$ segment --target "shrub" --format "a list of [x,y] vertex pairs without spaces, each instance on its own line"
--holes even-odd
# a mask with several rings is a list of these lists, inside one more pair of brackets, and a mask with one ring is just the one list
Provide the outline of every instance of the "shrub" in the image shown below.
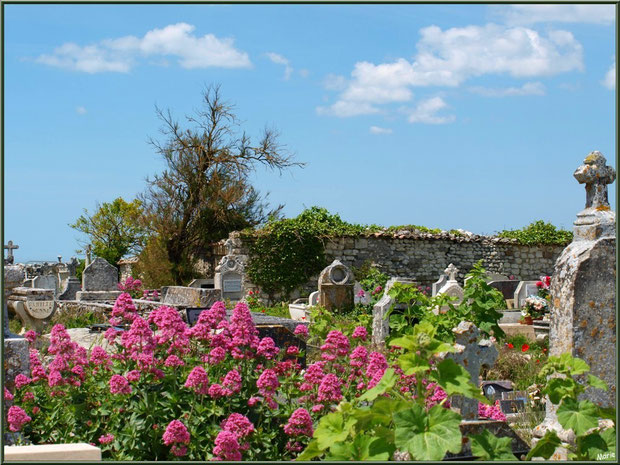
[[526,245],[566,245],[572,241],[574,234],[570,231],[559,229],[550,223],[539,220],[521,229],[513,230],[504,230],[498,233],[498,237],[512,238],[517,240],[519,244]]

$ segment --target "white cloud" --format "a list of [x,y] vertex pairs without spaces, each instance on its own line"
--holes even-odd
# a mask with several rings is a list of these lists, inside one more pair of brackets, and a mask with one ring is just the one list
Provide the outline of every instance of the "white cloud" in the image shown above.
[[372,134],[392,134],[393,132],[393,130],[389,128],[384,128],[375,126],[371,126],[368,131]]
[[285,67],[285,74],[284,79],[287,80],[289,79],[294,69],[290,65],[289,60],[282,56],[276,53],[270,52],[266,53],[267,57],[274,63],[284,65]]
[[615,90],[616,88],[616,63],[614,62],[606,74],[604,79],[601,83],[606,87],[611,90]]
[[[524,27],[507,27],[494,24],[482,26],[469,26],[444,30],[436,26],[427,27],[420,30],[421,37],[417,44],[418,53],[412,61],[400,58],[390,63],[374,64],[366,61],[356,63],[349,79],[331,75],[327,77],[324,84],[327,89],[341,91],[336,103],[322,110],[322,114],[332,114],[341,117],[380,111],[376,106],[396,102],[408,102],[413,96],[411,88],[421,86],[458,86],[468,79],[488,74],[507,75],[516,78],[548,76],[570,71],[583,69],[581,45],[569,31],[551,30],[545,35]],[[515,89],[514,94],[540,93],[540,85],[530,84],[524,86],[521,90]]]
[[316,110],[319,115],[330,115],[340,117],[347,117],[370,114],[379,113],[379,109],[365,102],[354,102],[341,100],[328,107],[319,106]]
[[96,44],[81,46],[74,43],[66,43],[55,49],[52,55],[41,55],[35,60],[40,63],[72,70],[90,73],[107,72],[129,72],[140,56],[160,58],[171,56],[178,58],[179,65],[187,69],[214,67],[235,68],[252,66],[247,53],[235,49],[233,39],[227,38],[220,39],[209,33],[201,37],[191,35],[196,26],[185,23],[178,23],[149,31],[141,38],[130,36],[103,40]]
[[82,106],[77,106],[75,110],[77,114],[82,115],[86,114],[87,112],[86,108]]
[[615,20],[615,6],[610,4],[606,5],[567,4],[561,5],[556,4],[540,5],[530,5],[520,4],[522,5],[496,6],[493,10],[496,15],[503,18],[508,24],[519,25],[532,24],[542,22],[590,23],[599,24],[613,24]]
[[545,95],[545,86],[539,82],[528,82],[519,87],[497,88],[489,88],[476,86],[469,89],[472,92],[483,96],[490,97],[520,96],[531,95]]
[[309,70],[305,69],[301,69],[297,72],[299,73],[301,77],[305,78],[309,76]]
[[408,121],[412,123],[443,124],[452,122],[456,119],[454,115],[444,116],[437,116],[436,113],[448,106],[441,97],[434,97],[420,102],[409,114]]

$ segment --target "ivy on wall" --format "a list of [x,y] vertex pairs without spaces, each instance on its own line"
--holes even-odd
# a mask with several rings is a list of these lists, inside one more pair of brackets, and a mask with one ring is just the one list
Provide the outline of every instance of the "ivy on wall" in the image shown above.
[[[250,280],[268,294],[271,300],[278,294],[283,294],[287,299],[294,290],[316,275],[326,266],[325,243],[332,237],[365,237],[377,232],[392,233],[403,230],[416,231],[422,233],[440,233],[441,229],[435,229],[414,225],[392,226],[387,228],[377,225],[365,225],[349,223],[341,219],[339,215],[330,213],[324,208],[314,206],[305,210],[297,217],[270,221],[265,227],[257,230],[243,230],[241,236],[248,239],[250,256],[247,271]],[[499,233],[498,237],[515,238],[520,245],[564,245],[572,241],[572,232],[560,229],[543,221],[537,221],[519,230],[506,230]],[[461,234],[452,229],[451,234]]]

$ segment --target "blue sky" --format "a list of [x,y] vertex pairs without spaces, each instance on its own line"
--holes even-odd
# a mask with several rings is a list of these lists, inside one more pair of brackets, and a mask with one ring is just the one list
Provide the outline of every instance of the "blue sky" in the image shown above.
[[[160,128],[154,107],[170,108],[180,120],[199,105],[202,90],[210,83],[220,83],[224,98],[235,104],[243,129],[256,138],[265,126],[278,128],[281,142],[307,166],[281,174],[258,169],[253,182],[275,204],[284,203],[286,216],[294,216],[313,204],[323,206],[351,222],[384,224],[417,224],[445,229],[458,228],[490,234],[503,229],[520,228],[540,218],[568,229],[585,203],[585,191],[571,175],[591,150],[599,150],[616,167],[615,5],[17,5],[4,5],[4,240],[17,242],[16,261],[69,259],[79,247],[80,234],[67,226],[83,212],[120,196],[129,201],[145,189],[145,178],[161,171],[164,165],[147,142]],[[615,189],[609,192],[615,210]]]

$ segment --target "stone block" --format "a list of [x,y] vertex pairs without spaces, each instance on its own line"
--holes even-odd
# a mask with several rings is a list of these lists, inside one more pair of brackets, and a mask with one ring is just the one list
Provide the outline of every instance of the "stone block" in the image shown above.
[[75,443],[73,444],[54,444],[38,445],[16,446],[4,446],[4,459],[7,461],[46,461],[101,461],[101,449],[86,443]]

